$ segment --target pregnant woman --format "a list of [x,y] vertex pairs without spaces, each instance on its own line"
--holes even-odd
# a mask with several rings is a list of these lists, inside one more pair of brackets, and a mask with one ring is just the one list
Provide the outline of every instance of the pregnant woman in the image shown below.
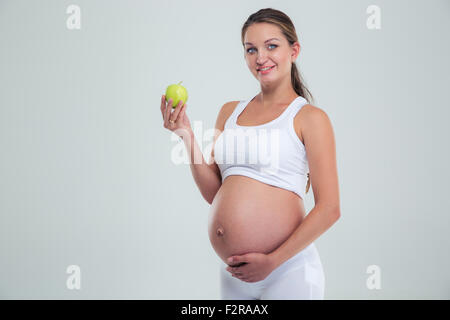
[[[172,112],[172,99],[167,105],[163,94],[161,104],[164,127],[176,133],[183,139],[189,155],[193,177],[203,197],[211,206],[209,217],[209,236],[212,246],[219,257],[221,299],[324,299],[325,278],[321,260],[313,242],[340,218],[339,192],[333,129],[326,113],[321,109],[309,104],[305,97],[311,95],[302,82],[295,63],[300,51],[295,29],[289,17],[280,11],[269,8],[251,14],[243,26],[241,36],[245,59],[250,71],[260,83],[261,92],[247,100],[229,102],[223,105],[218,114],[213,146],[209,163],[205,162],[194,136],[186,111],[186,105],[182,100]],[[306,216],[303,201],[311,183],[315,202],[314,208]]]

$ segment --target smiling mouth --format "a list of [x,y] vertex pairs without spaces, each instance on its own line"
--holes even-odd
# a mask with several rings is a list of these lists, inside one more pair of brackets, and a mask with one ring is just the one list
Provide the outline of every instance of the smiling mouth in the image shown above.
[[271,68],[266,69],[267,67],[263,69],[261,68],[257,69],[257,71],[266,71],[271,69],[276,66],[274,65],[270,67]]
[[265,69],[257,69],[257,72],[261,73],[262,72],[268,72],[268,71],[273,69],[275,66],[276,65],[270,67],[270,68],[263,70]]

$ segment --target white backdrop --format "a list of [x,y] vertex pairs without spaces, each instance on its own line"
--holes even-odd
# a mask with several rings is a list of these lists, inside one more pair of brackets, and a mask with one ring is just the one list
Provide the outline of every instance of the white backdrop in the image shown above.
[[[236,1],[79,1],[36,1],[0,0],[0,299],[219,299],[219,260],[208,241],[207,224],[209,206],[197,189],[188,164],[176,164],[171,156],[176,143],[163,125],[158,103],[167,85],[181,81],[190,93],[186,111],[192,124],[204,132],[214,127],[219,108],[227,101],[249,99],[259,91],[259,85],[246,66],[240,39],[241,27],[249,15],[268,6],[285,12],[294,22],[302,48],[297,65],[318,106],[329,115],[335,132],[341,200],[341,219],[315,242],[322,260],[326,277],[325,299],[450,299],[449,221],[448,170],[449,103],[447,87],[450,82],[449,0],[417,1]],[[80,273],[80,289],[69,289],[67,267],[75,265]],[[69,29],[72,14],[66,11],[71,4],[79,7],[80,29]],[[366,286],[374,265],[378,267],[382,287],[375,289]],[[196,138],[205,150],[212,140],[197,132]],[[304,203],[308,212],[315,205],[311,188]],[[379,16],[380,29],[372,29],[374,14]]]

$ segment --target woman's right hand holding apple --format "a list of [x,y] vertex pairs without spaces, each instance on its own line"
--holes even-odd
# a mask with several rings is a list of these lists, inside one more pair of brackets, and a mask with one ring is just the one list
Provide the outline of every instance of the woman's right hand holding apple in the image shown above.
[[172,99],[170,99],[166,105],[166,99],[165,95],[162,95],[161,102],[161,111],[164,122],[163,124],[164,128],[176,133],[179,137],[187,137],[192,131],[191,125],[189,120],[185,112],[186,108],[186,104],[181,100],[172,112]]

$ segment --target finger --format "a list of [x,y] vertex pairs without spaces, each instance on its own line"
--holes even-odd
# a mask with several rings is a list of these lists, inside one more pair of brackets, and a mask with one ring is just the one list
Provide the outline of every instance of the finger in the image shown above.
[[172,105],[172,99],[170,98],[168,102],[168,104],[166,108],[165,115],[165,124],[168,125],[169,125],[169,120],[171,115]]
[[182,108],[178,117],[180,119],[182,120],[180,121],[184,121],[185,115],[185,111],[187,106],[185,103],[182,107]]
[[240,277],[244,276],[245,277],[249,277],[249,273],[247,272],[241,271],[237,271],[233,273]]
[[184,102],[181,108],[180,107],[180,112],[179,116],[183,116],[185,114],[185,110],[187,106],[186,102],[185,104]]
[[174,111],[171,116],[171,119],[175,121],[177,121],[178,117],[179,112],[180,114],[181,109],[184,104],[183,105],[183,101],[180,100]]
[[242,275],[237,277],[239,278],[239,279],[243,281],[247,281],[247,277]]
[[245,262],[241,262],[231,265],[231,267],[238,268],[242,267],[248,264]]
[[247,274],[248,272],[248,270],[247,269],[243,269],[240,267],[236,268],[234,268],[233,267],[232,272],[240,274]]
[[247,260],[245,256],[236,256],[234,257],[233,257],[231,262],[233,266],[245,264]]
[[164,119],[164,113],[166,106],[165,99],[165,95],[162,95],[161,102],[161,107],[160,107],[163,119]]

